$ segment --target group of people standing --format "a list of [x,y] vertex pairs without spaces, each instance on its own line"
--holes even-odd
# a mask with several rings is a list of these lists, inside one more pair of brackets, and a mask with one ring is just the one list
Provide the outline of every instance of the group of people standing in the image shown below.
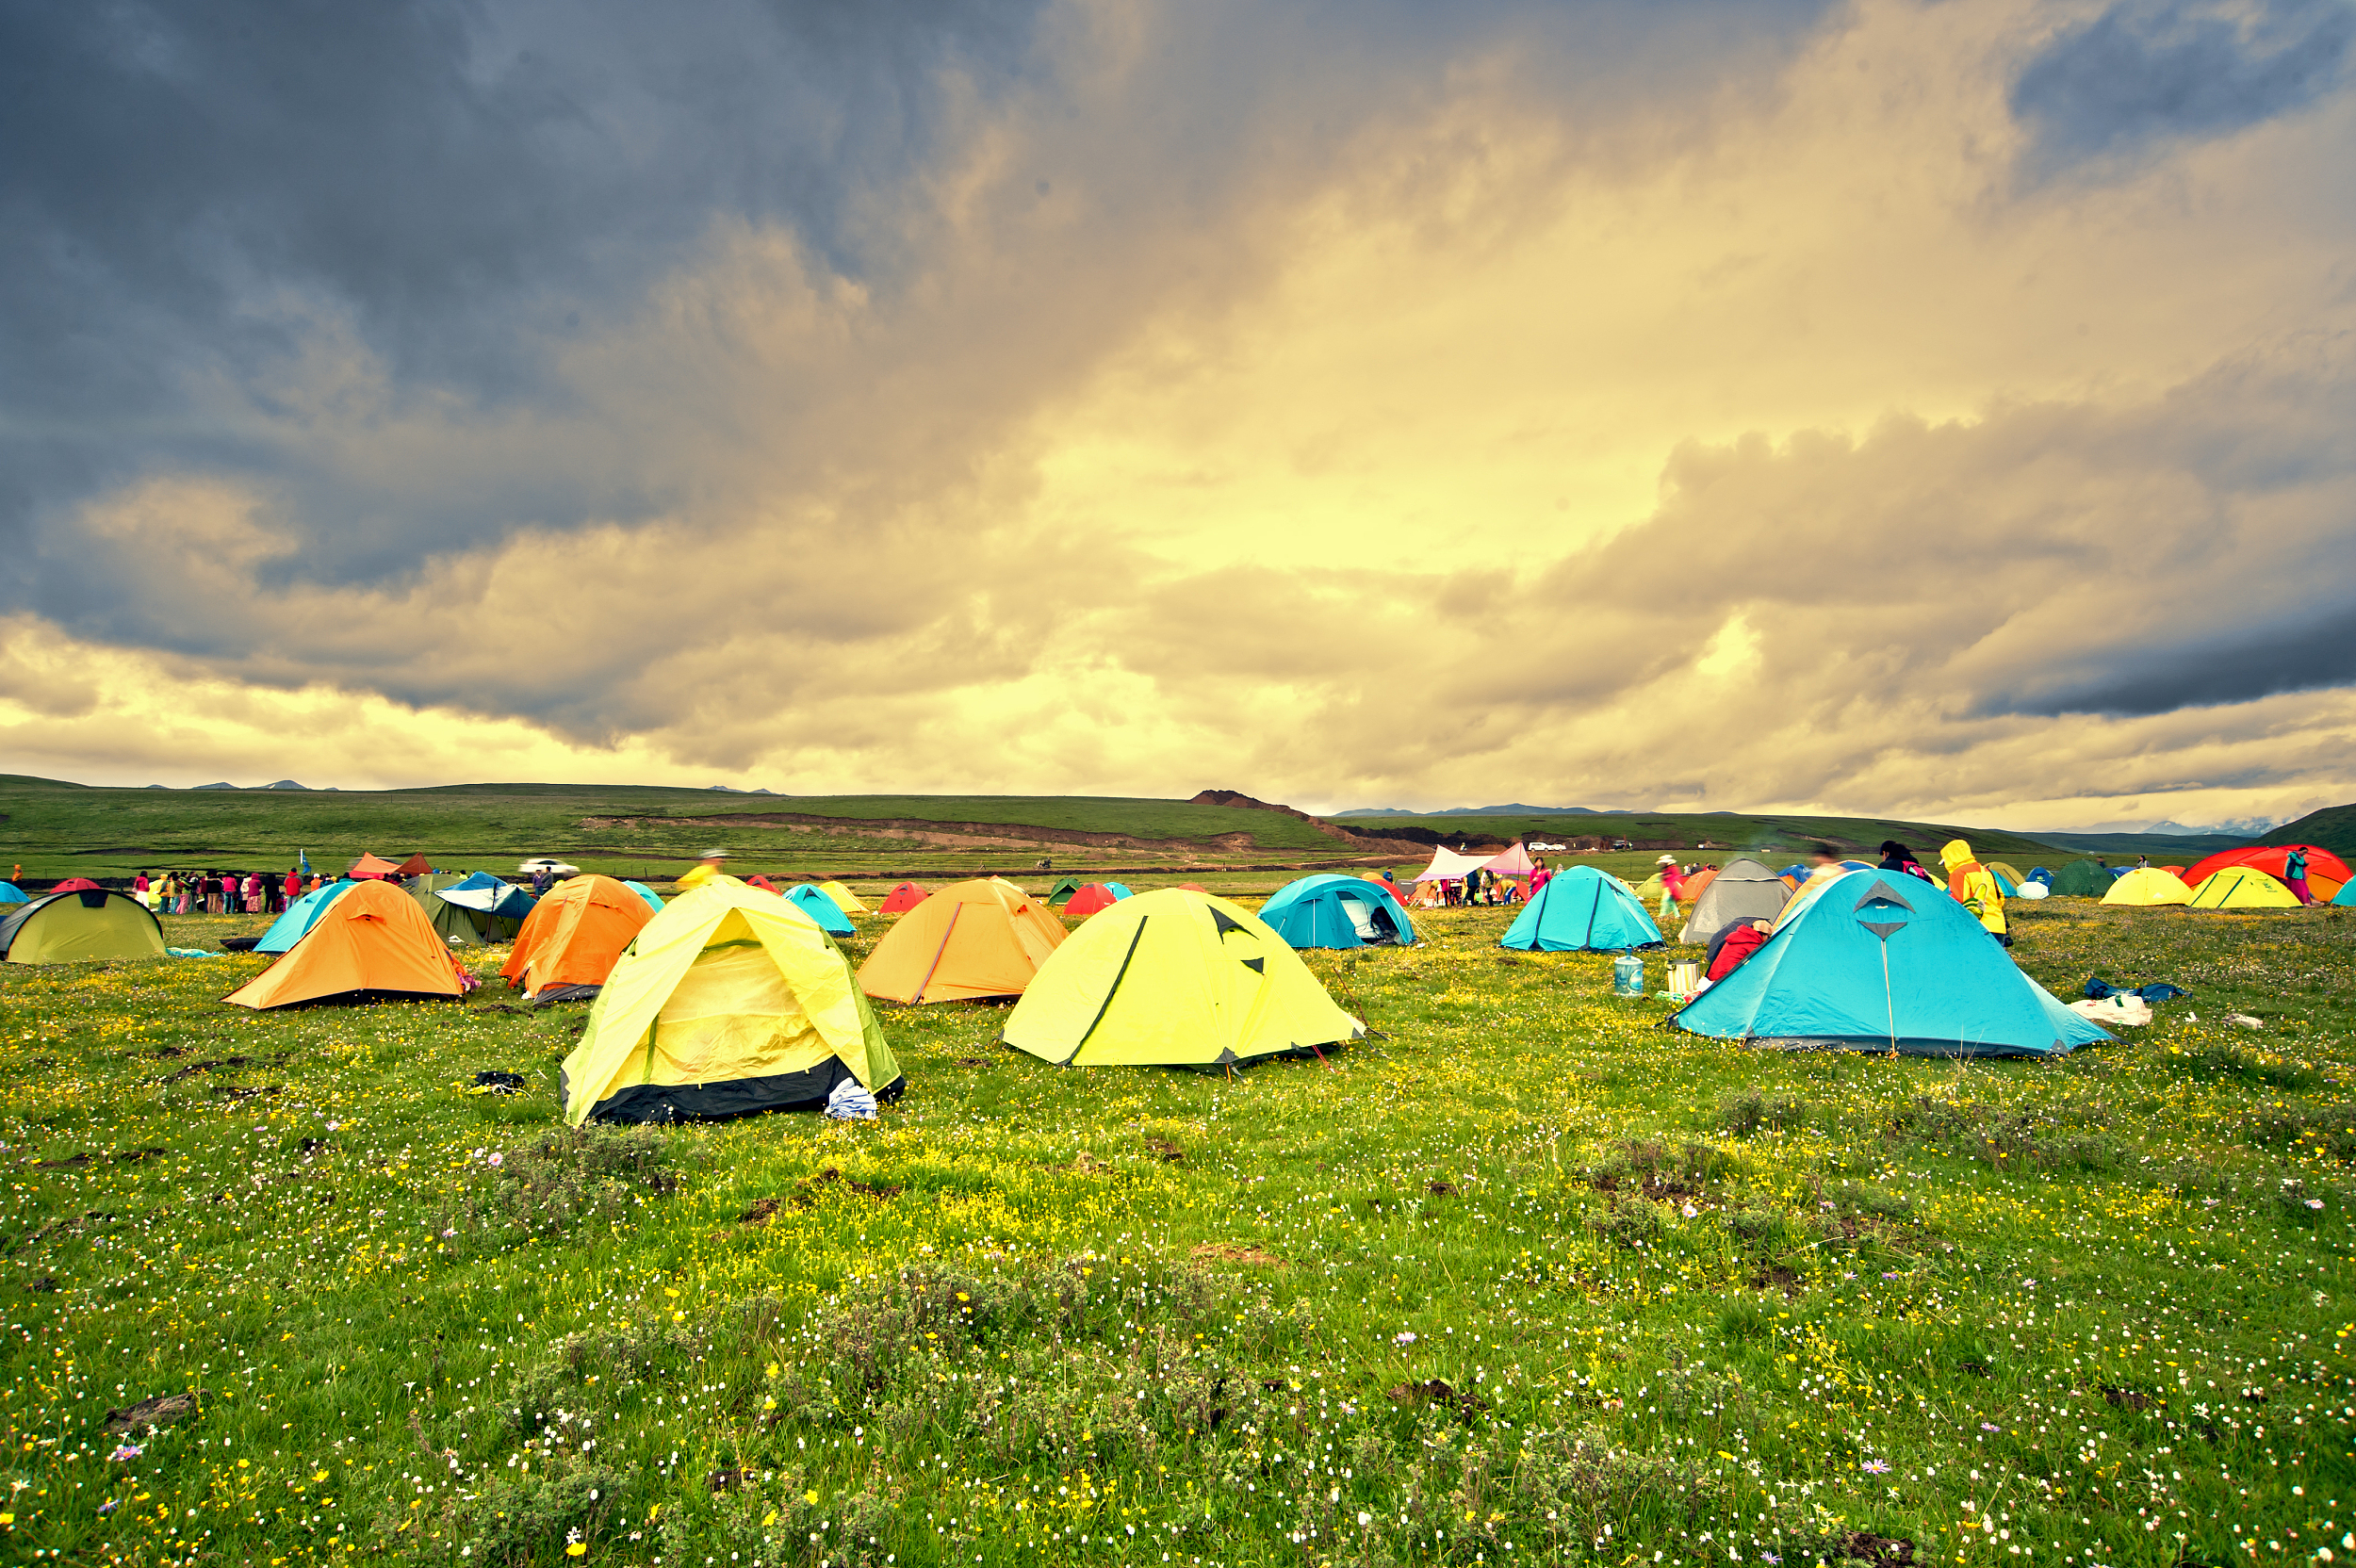
[[281,877],[271,874],[204,871],[140,873],[133,879],[133,895],[160,914],[275,914],[283,911],[288,904],[320,886],[320,878],[295,868]]
[[[1442,903],[1449,906],[1503,906],[1521,902],[1524,896],[1517,881],[1482,867],[1476,867],[1460,879],[1446,879],[1439,883]],[[1537,860],[1530,880],[1530,892],[1532,897],[1550,875],[1542,860]]]

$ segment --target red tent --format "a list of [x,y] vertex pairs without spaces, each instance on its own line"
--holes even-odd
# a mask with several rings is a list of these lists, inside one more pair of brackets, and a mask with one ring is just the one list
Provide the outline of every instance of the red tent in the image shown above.
[[50,890],[54,893],[86,890],[98,890],[100,885],[86,877],[77,876],[59,882]]
[[1186,882],[1178,885],[1180,889],[1206,894],[1210,894],[1210,890],[1199,884],[1191,882]]
[[433,870],[431,863],[422,854],[415,854],[397,868],[394,874],[402,878],[431,874]]
[[903,882],[892,889],[880,906],[880,912],[887,915],[903,913],[913,909],[923,903],[927,895],[921,888],[911,882]]
[[1089,884],[1075,891],[1061,912],[1067,917],[1084,917],[1113,906],[1119,899],[1103,884]]
[[[2216,871],[2229,865],[2247,865],[2282,880],[2288,856],[2293,848],[2303,850],[2307,858],[2307,873],[2312,890],[2319,899],[2330,899],[2355,875],[2342,858],[2327,849],[2310,845],[2252,845],[2210,856],[2183,874],[2184,880],[2194,887]],[[2326,882],[2332,885],[2328,890],[2317,884]]]
[[747,886],[782,896],[780,891],[768,878],[755,874],[744,879]]

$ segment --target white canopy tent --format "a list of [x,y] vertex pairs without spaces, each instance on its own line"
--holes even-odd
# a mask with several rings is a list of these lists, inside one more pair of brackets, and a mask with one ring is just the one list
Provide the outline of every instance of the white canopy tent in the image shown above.
[[1443,847],[1436,847],[1430,866],[1415,878],[1415,882],[1462,879],[1471,871],[1488,864],[1492,857],[1461,854]]

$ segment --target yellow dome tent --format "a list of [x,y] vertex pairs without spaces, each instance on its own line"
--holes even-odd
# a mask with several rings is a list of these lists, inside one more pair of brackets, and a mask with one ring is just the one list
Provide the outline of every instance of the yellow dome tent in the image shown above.
[[844,1079],[854,1079],[880,1100],[895,1099],[905,1084],[878,1023],[838,948],[790,902],[719,875],[675,899],[647,921],[606,977],[581,1039],[563,1066],[566,1119],[576,1126],[590,1119],[623,1121],[708,1120],[784,1108],[818,1108]]
[[2161,869],[2148,867],[2129,872],[2116,879],[2101,902],[2109,905],[2146,906],[2185,905],[2192,893],[2177,875]]
[[1057,1065],[1227,1065],[1353,1039],[1365,1034],[1364,1025],[1334,1004],[1294,951],[1270,928],[1241,906],[1213,895],[1169,888],[1137,895],[1097,913],[1047,958],[1007,1020],[1001,1041]]
[[1065,926],[1047,907],[1009,882],[991,876],[957,883],[938,890],[904,915],[875,947],[859,972],[860,987],[868,996],[909,1004],[1019,995],[1030,985],[1042,964],[1066,939]]
[[846,886],[836,880],[828,880],[818,884],[819,890],[825,893],[844,914],[864,914],[872,912]]
[[2192,889],[2186,903],[2189,908],[2299,908],[2299,901],[2286,886],[2266,873],[2249,866],[2226,866],[2211,874]]

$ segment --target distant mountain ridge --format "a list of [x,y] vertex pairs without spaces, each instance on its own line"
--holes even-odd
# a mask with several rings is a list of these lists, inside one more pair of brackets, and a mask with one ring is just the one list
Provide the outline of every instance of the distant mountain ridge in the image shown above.
[[1384,808],[1362,808],[1333,813],[1333,818],[1360,817],[1512,816],[1538,816],[1554,815],[1585,816],[1635,814],[1619,808],[1566,808],[1540,807],[1518,804],[1506,804],[1475,808],[1456,808],[1427,811]]

